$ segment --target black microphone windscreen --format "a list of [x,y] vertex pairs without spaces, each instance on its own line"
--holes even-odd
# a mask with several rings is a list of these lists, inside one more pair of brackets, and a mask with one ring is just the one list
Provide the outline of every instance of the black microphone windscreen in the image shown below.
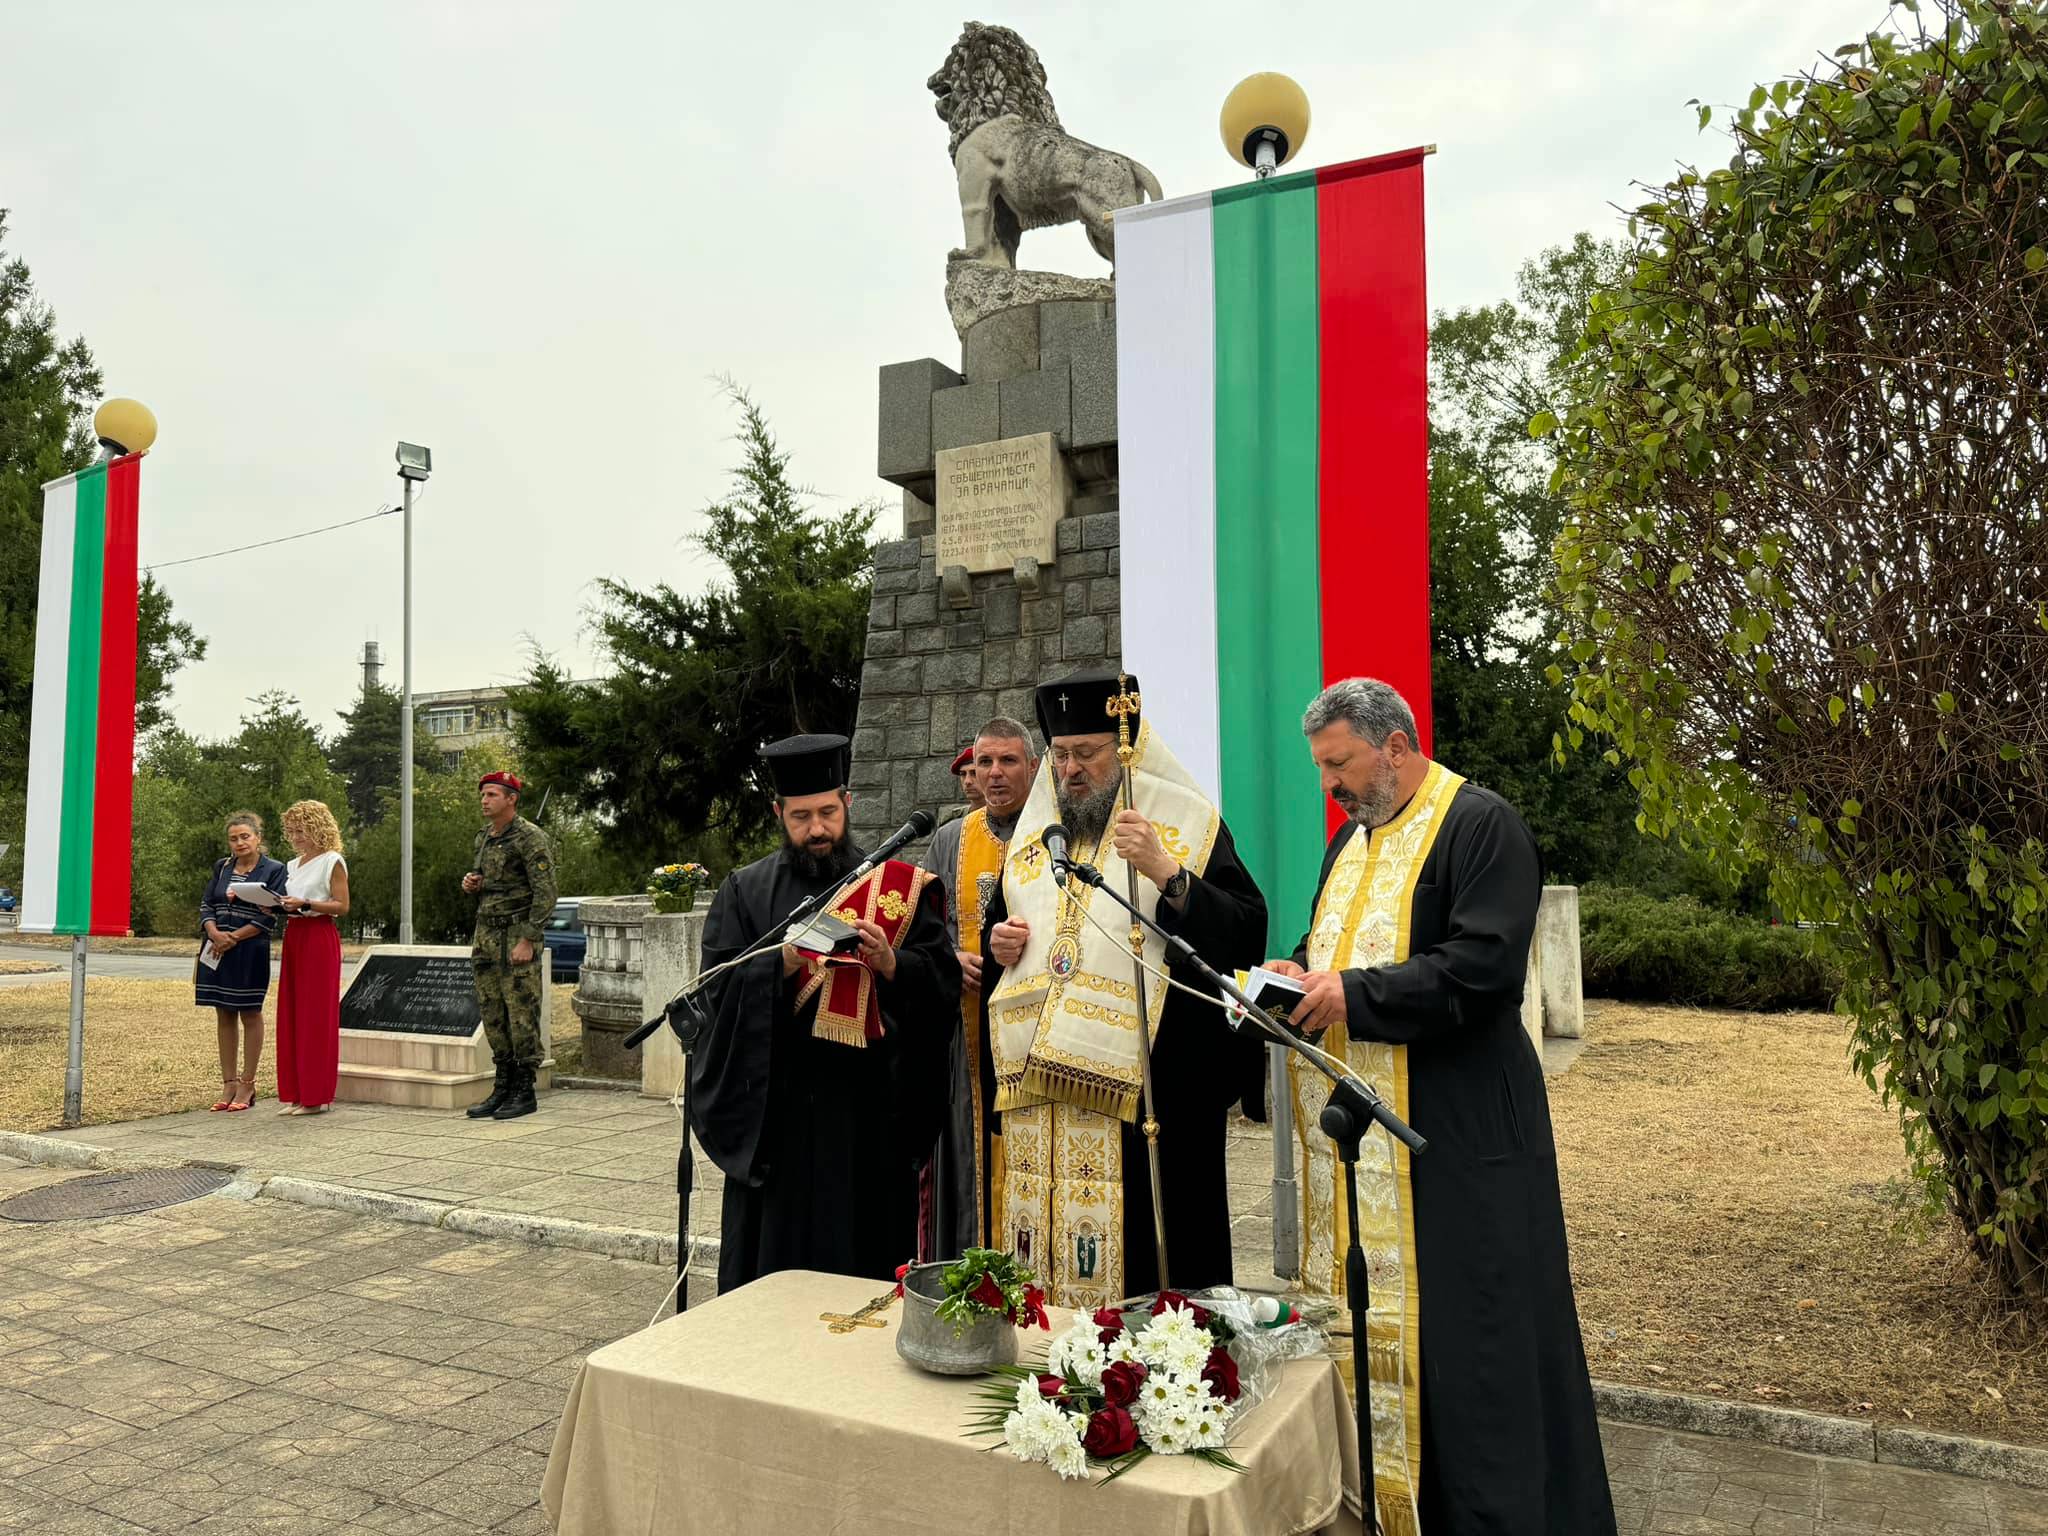
[[1047,826],[1040,835],[1040,840],[1055,859],[1064,860],[1067,856],[1071,838],[1063,824],[1054,823]]
[[908,825],[914,837],[922,837],[928,835],[935,827],[935,819],[929,811],[920,809],[913,812],[908,821]]

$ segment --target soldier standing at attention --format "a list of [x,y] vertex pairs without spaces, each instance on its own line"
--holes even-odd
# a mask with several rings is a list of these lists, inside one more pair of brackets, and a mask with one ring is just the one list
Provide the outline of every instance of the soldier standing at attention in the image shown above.
[[517,814],[522,781],[507,772],[492,772],[479,780],[480,806],[488,825],[478,836],[472,870],[463,878],[463,891],[480,897],[473,940],[475,984],[483,1026],[495,1056],[496,1078],[490,1096],[464,1111],[469,1118],[511,1119],[535,1112],[535,1077],[544,1058],[538,1015],[542,996],[541,960],[543,928],[558,898],[551,849],[545,833]]

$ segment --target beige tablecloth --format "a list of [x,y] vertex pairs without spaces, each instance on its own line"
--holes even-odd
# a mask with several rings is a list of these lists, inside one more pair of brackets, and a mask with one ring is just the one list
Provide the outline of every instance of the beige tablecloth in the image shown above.
[[[886,1288],[871,1280],[793,1271],[770,1276],[591,1354],[577,1376],[555,1439],[541,1496],[560,1536],[647,1536],[832,1532],[839,1536],[1049,1535],[1111,1531],[1126,1536],[1295,1536],[1339,1521],[1345,1484],[1355,1482],[1355,1428],[1338,1373],[1326,1359],[1291,1362],[1274,1396],[1246,1417],[1230,1450],[1249,1470],[1238,1475],[1187,1457],[1151,1457],[1108,1487],[1063,1481],[1044,1465],[1019,1463],[995,1442],[964,1437],[976,1379],[939,1377],[911,1367],[895,1354],[898,1308],[883,1313],[888,1326],[832,1335],[819,1314],[849,1312]],[[1039,1356],[1052,1334],[1034,1330],[1022,1341],[1025,1359]]]

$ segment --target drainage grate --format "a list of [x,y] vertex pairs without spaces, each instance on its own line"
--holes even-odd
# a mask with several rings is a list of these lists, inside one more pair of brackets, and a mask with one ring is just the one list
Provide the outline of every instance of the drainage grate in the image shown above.
[[0,1219],[29,1223],[98,1219],[139,1213],[196,1199],[221,1189],[231,1181],[232,1173],[216,1169],[176,1168],[105,1174],[69,1180],[24,1192],[0,1202]]

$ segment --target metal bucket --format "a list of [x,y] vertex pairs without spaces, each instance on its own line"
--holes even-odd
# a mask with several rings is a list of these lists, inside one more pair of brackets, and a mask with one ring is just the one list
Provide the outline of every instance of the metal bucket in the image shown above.
[[1005,1317],[980,1315],[957,1332],[953,1323],[938,1317],[935,1309],[945,1296],[943,1276],[950,1263],[932,1263],[913,1266],[904,1276],[903,1319],[896,1336],[896,1350],[903,1359],[927,1371],[949,1375],[976,1375],[1016,1360],[1016,1329]]

